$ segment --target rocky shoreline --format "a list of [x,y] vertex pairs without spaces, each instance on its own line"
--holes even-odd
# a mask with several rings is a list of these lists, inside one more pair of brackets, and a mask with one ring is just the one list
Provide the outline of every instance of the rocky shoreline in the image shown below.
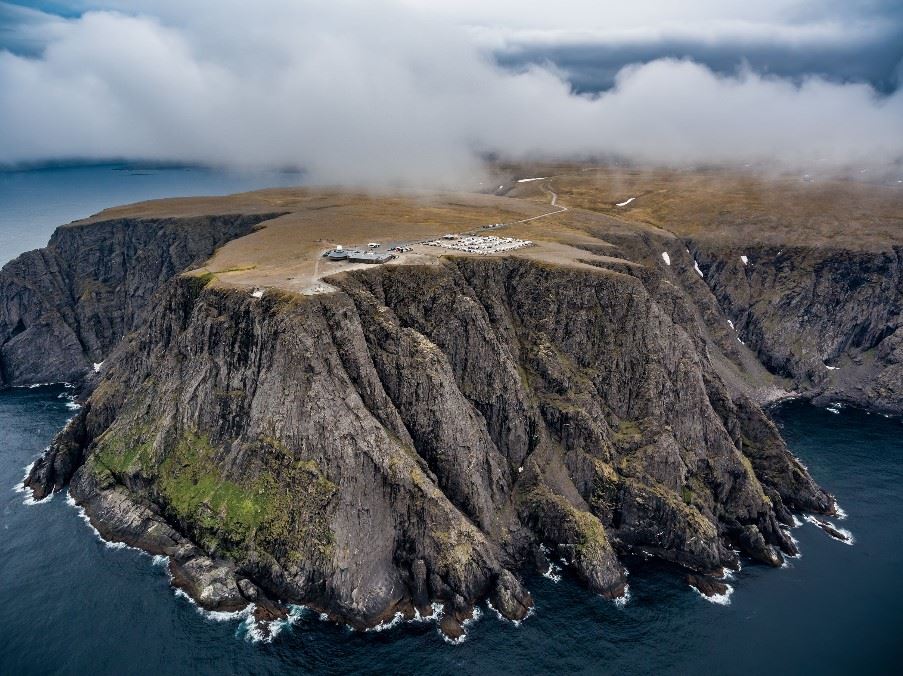
[[[832,307],[830,314],[774,299],[772,265],[788,276],[786,261],[756,250],[747,259],[688,241],[684,256],[675,238],[642,233],[616,241],[619,255],[640,264],[549,265],[514,256],[482,259],[450,256],[431,266],[394,266],[333,276],[335,292],[312,297],[271,290],[262,298],[182,274],[174,260],[163,274],[133,265],[116,284],[142,278],[139,306],[117,291],[87,303],[85,291],[101,272],[47,273],[50,253],[30,253],[0,271],[0,377],[5,385],[50,379],[80,379],[85,405],[31,470],[26,482],[36,500],[67,487],[103,538],[168,557],[173,583],[206,610],[231,612],[252,604],[262,625],[286,616],[289,604],[302,604],[358,629],[431,614],[441,604],[441,631],[456,640],[484,599],[502,616],[519,622],[531,612],[533,600],[518,575],[529,568],[546,571],[550,551],[594,594],[619,599],[626,591],[623,555],[642,553],[683,567],[702,594],[724,595],[723,570],[738,568],[738,554],[774,567],[799,552],[786,531],[797,513],[833,515],[836,503],[792,456],[761,406],[796,392],[900,411],[894,319],[900,290],[891,286],[879,303],[853,283],[809,302]],[[202,244],[170,243],[184,269],[198,265],[216,245],[209,232],[236,238],[264,218],[215,217]],[[58,313],[29,314],[26,308],[52,306],[66,284],[77,301]],[[95,250],[112,224],[81,227],[86,238],[79,246]],[[810,341],[781,351],[790,330]],[[89,328],[105,315],[117,318],[103,334]],[[655,261],[661,248],[674,250],[665,269]],[[811,323],[816,314],[833,323],[830,332]],[[821,252],[827,266],[841,266],[839,255]],[[188,226],[168,223],[158,232],[178,233]],[[787,317],[804,317],[810,324],[791,326]],[[901,276],[879,265],[877,275]],[[869,302],[870,311],[847,307]]]

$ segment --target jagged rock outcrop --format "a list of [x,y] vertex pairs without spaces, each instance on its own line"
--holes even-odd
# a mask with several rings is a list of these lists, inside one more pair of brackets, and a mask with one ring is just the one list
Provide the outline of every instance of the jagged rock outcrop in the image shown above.
[[903,248],[895,246],[882,250],[854,250],[824,246],[752,246],[740,247],[694,242],[690,244],[705,273],[705,280],[726,316],[732,321],[739,335],[768,369],[791,380],[797,390],[826,401],[836,399],[875,409],[900,412],[903,406]]
[[390,266],[331,277],[339,292],[305,297],[270,290],[260,299],[187,276],[173,280],[147,317],[116,349],[87,404],[33,470],[27,482],[39,496],[66,483],[94,522],[107,522],[109,535],[172,557],[175,580],[202,605],[222,608],[247,595],[245,586],[275,600],[305,603],[355,626],[365,626],[442,601],[453,633],[475,603],[488,596],[499,613],[521,620],[533,604],[517,573],[542,550],[554,550],[594,592],[613,598],[625,590],[621,554],[641,551],[706,575],[737,564],[735,550],[774,566],[795,549],[780,525],[791,523],[790,508],[830,513],[834,502],[788,452],[776,430],[750,398],[725,386],[710,362],[701,328],[683,294],[652,289],[637,276],[581,264],[551,265],[514,257],[483,259],[461,257],[421,266]]
[[273,214],[154,219],[124,219],[72,224],[57,229],[46,248],[24,253],[0,269],[0,387],[44,382],[79,381],[91,370],[92,363],[102,362],[113,347],[141,321],[155,291],[165,282],[182,271],[201,265],[225,242],[248,233],[259,223],[275,216]]

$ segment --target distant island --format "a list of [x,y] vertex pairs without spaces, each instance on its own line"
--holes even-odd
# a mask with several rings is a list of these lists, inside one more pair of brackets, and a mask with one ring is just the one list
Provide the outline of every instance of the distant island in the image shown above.
[[[262,631],[299,603],[359,629],[402,619],[434,617],[449,640],[462,638],[476,605],[485,600],[502,617],[519,623],[534,607],[522,573],[534,569],[549,575],[564,565],[593,593],[617,601],[629,592],[623,556],[640,554],[680,566],[699,593],[718,599],[731,593],[725,577],[745,558],[773,567],[800,553],[788,529],[801,516],[813,517],[829,537],[848,537],[831,519],[840,507],[788,450],[765,407],[787,397],[849,403],[880,412],[903,413],[903,329],[898,328],[903,277],[900,190],[876,183],[759,176],[732,170],[628,170],[604,165],[493,166],[498,188],[488,193],[363,194],[335,189],[274,189],[223,197],[162,200],[115,208],[58,228],[46,248],[23,254],[0,270],[0,387],[66,381],[79,385],[83,407],[28,472],[26,483],[37,501],[66,487],[103,537],[168,557],[172,582],[205,609],[231,611],[252,605]],[[323,255],[336,250],[391,253],[353,258]]]

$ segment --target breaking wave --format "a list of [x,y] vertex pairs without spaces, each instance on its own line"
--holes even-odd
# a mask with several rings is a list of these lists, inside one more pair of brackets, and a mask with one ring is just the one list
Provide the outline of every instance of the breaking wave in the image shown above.
[[[819,528],[833,539],[844,544],[852,546],[855,541],[853,534],[848,530],[826,520],[823,522],[811,515],[806,515],[805,520],[811,524]],[[842,535],[845,539],[839,538],[822,528],[822,522]]]
[[188,594],[179,588],[174,588],[174,595],[180,598],[186,599],[196,610],[204,618],[212,621],[221,622],[244,619],[250,616],[253,620],[253,613],[256,608],[255,604],[250,603],[242,609],[235,611],[228,612],[207,610],[202,607]]
[[843,520],[847,519],[848,515],[846,512],[839,504],[835,499],[833,505],[835,513],[836,519]]
[[726,590],[724,594],[717,594],[710,596],[703,593],[695,587],[691,585],[689,586],[700,596],[708,602],[718,605],[726,606],[731,604],[730,596],[734,593],[734,588],[730,585],[726,585]]
[[85,510],[82,506],[77,504],[69,491],[66,491],[66,503],[75,509],[80,517],[91,530],[100,542],[108,549],[130,549],[134,551],[145,553],[143,550],[130,546],[123,542],[116,542],[105,539],[92,523]]
[[487,608],[495,613],[498,619],[506,623],[509,623],[516,627],[518,627],[525,621],[535,613],[535,606],[532,606],[522,620],[512,620],[505,617],[498,609],[497,610],[487,598],[486,603]]
[[54,495],[52,491],[42,499],[35,501],[33,491],[26,486],[25,482],[28,478],[37,460],[35,460],[23,469],[25,470],[22,480],[13,487],[13,492],[26,495],[22,504],[30,506],[34,505],[43,504],[51,501]]
[[[252,611],[236,629],[236,636],[254,643],[272,643],[274,639],[286,629],[290,628],[311,612],[307,607],[293,604],[289,606],[288,616],[283,619],[262,623],[256,621]],[[251,603],[251,609],[256,607]]]
[[629,584],[625,584],[624,591],[622,595],[613,599],[614,605],[619,608],[624,608],[630,600],[631,596],[630,591]]

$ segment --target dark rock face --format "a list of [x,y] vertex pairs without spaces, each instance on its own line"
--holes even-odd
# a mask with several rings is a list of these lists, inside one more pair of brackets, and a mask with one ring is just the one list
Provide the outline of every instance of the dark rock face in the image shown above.
[[[739,334],[766,367],[774,373],[789,378],[797,390],[824,401],[841,400],[878,410],[903,411],[903,250],[896,246],[886,251],[851,251],[847,249],[755,246],[742,249],[691,244],[716,300]],[[749,263],[743,264],[740,256],[745,255]]]
[[705,596],[711,597],[725,595],[728,590],[727,585],[723,582],[714,578],[710,577],[694,575],[687,575],[687,582]]
[[178,278],[110,358],[102,379],[82,410],[28,478],[38,495],[71,481],[71,493],[105,535],[171,557],[174,581],[206,607],[226,608],[249,598],[248,583],[268,598],[310,605],[354,626],[366,626],[443,601],[449,633],[457,632],[473,604],[488,596],[497,610],[514,621],[525,617],[533,603],[516,574],[542,547],[559,553],[592,591],[612,598],[624,592],[623,552],[643,552],[705,574],[737,565],[733,548],[773,566],[795,550],[779,524],[791,522],[790,508],[829,513],[834,502],[787,451],[774,426],[747,396],[727,387],[711,364],[701,327],[684,296],[634,276],[603,269],[543,265],[518,258],[456,259],[429,266],[394,266],[334,276],[337,293],[307,297],[269,292],[259,301],[240,291],[207,288],[200,279]]
[[176,274],[204,263],[221,244],[250,232],[255,225],[275,215],[233,215],[185,219],[121,220],[58,227],[46,248],[28,252],[5,265],[0,273],[0,387],[45,382],[78,381],[91,371],[92,363],[102,362],[124,335],[140,323],[157,288]]

